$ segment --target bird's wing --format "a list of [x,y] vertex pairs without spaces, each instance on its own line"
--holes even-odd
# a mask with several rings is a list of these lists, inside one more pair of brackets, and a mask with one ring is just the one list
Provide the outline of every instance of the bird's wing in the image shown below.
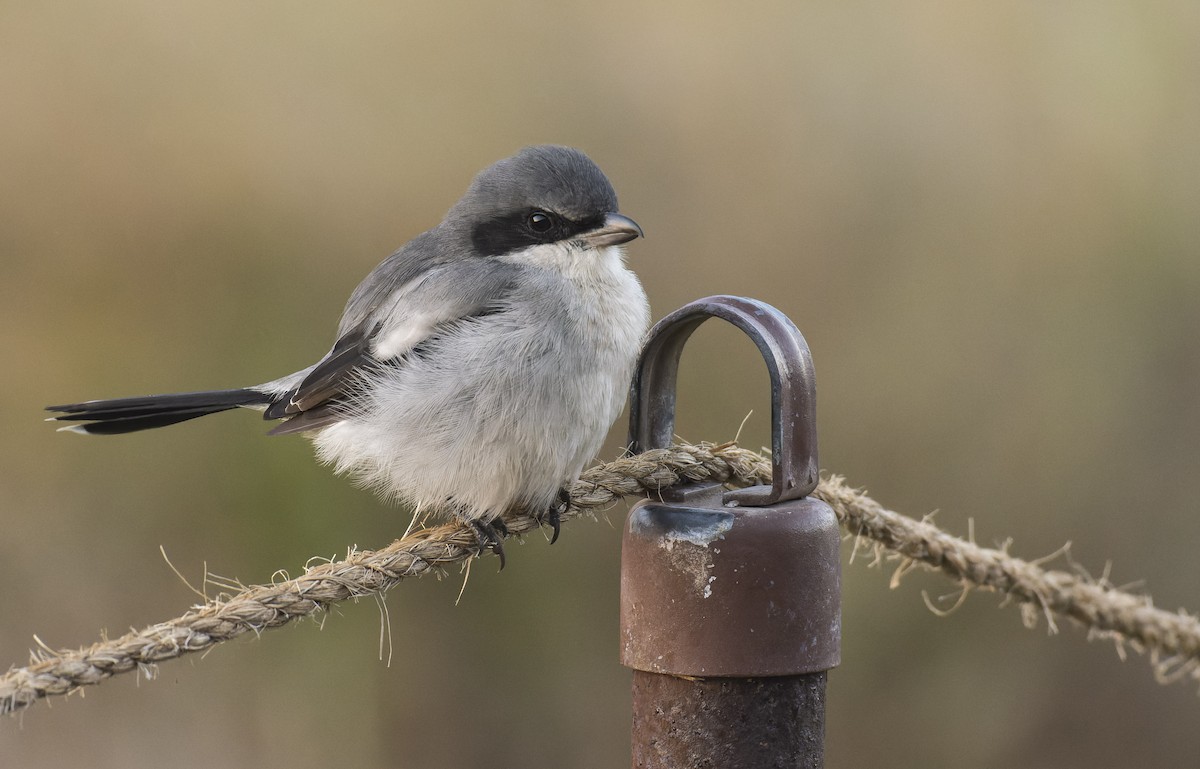
[[403,365],[406,354],[460,322],[499,312],[521,267],[493,260],[465,260],[435,266],[396,288],[372,291],[377,298],[366,307],[356,308],[360,316],[352,327],[344,331],[331,350],[295,387],[279,395],[263,414],[266,419],[289,418],[287,422],[272,430],[272,434],[298,432],[326,425],[338,418],[336,407],[341,397],[360,380],[361,375],[383,365]]

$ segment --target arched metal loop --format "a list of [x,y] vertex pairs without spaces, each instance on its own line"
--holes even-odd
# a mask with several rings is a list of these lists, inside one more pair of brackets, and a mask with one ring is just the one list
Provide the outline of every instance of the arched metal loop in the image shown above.
[[636,367],[631,386],[629,446],[634,453],[670,446],[674,432],[678,367],[684,345],[695,329],[710,317],[725,319],[752,338],[764,357],[771,378],[773,485],[728,491],[724,496],[725,503],[746,506],[764,506],[807,496],[819,483],[815,410],[815,375],[809,348],[801,333],[787,316],[763,301],[719,294],[691,302],[663,318],[651,330]]

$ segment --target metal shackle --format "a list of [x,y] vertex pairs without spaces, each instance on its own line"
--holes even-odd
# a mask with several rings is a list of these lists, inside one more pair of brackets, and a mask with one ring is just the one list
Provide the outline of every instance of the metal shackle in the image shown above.
[[677,379],[680,356],[689,337],[704,321],[714,317],[728,321],[750,337],[763,355],[771,380],[773,485],[728,491],[724,501],[759,506],[807,496],[819,483],[817,451],[815,373],[807,342],[789,318],[771,305],[753,299],[719,294],[694,301],[667,315],[653,327],[640,355],[631,385],[629,445],[632,453],[669,446],[674,433]]

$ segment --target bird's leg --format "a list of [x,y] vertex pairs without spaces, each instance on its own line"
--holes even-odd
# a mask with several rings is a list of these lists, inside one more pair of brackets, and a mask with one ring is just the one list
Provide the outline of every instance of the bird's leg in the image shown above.
[[558,490],[556,501],[545,511],[541,515],[537,516],[537,520],[540,525],[549,525],[553,531],[550,544],[554,544],[559,537],[561,522],[561,515],[569,509],[570,501],[570,493],[568,488],[563,487]]
[[500,518],[486,523],[476,519],[470,519],[468,523],[474,531],[478,540],[480,556],[484,551],[489,549],[500,558],[500,571],[505,567],[506,560],[502,543],[504,537],[508,535],[507,527]]

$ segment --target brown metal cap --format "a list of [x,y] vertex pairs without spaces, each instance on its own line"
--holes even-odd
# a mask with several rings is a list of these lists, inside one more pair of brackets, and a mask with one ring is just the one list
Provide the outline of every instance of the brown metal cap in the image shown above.
[[749,677],[791,675],[827,670],[840,663],[840,595],[839,528],[832,510],[819,500],[801,499],[762,508],[721,508],[721,486],[714,484],[709,487],[709,504],[696,500],[689,506],[643,501],[631,510],[623,537],[621,622],[622,664],[649,672],[705,677]]

